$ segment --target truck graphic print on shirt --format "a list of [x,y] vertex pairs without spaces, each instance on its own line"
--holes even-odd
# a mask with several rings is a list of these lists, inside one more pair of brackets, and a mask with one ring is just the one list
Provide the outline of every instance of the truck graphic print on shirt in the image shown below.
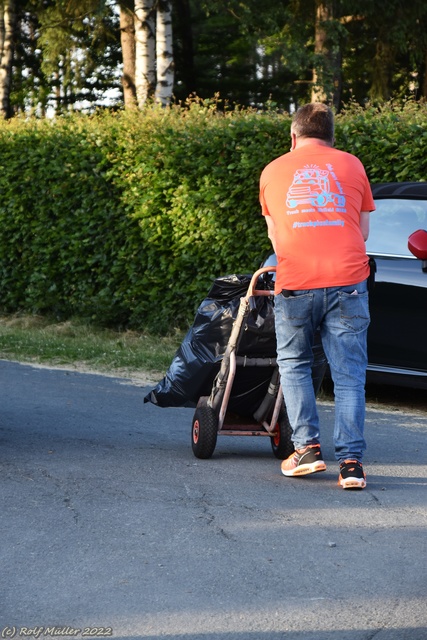
[[314,165],[310,165],[298,170],[295,172],[292,184],[287,193],[286,206],[293,208],[303,204],[318,207],[326,207],[329,203],[343,211],[346,203],[346,197],[341,193],[331,192],[330,177],[334,179],[336,185],[337,191],[342,191],[331,165],[327,165],[330,170],[324,170]]

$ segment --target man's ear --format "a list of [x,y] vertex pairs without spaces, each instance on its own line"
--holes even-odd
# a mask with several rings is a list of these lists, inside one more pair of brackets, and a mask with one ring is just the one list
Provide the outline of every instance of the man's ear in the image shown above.
[[291,146],[290,151],[293,151],[296,147],[296,134],[291,132]]

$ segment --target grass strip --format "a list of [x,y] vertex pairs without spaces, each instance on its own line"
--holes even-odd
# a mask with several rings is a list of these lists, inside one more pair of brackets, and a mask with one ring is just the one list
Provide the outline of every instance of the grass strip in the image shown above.
[[0,316],[0,358],[20,362],[41,364],[55,366],[66,366],[81,367],[111,374],[122,374],[138,372],[149,375],[150,379],[160,380],[168,368],[175,353],[183,338],[183,334],[179,332],[163,337],[132,331],[122,332],[94,327],[77,320],[68,320],[64,322],[57,322],[44,317],[23,315]]

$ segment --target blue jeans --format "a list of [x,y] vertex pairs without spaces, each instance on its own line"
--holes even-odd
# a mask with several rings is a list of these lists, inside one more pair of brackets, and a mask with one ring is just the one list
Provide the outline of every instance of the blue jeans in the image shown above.
[[340,287],[295,291],[287,298],[281,294],[275,295],[275,315],[278,361],[283,391],[289,419],[293,432],[294,447],[300,449],[310,444],[319,442],[319,421],[311,374],[313,358],[312,347],[316,330],[320,330],[324,350],[328,360],[334,385],[335,403],[335,420],[334,435],[335,455],[337,460],[354,459],[361,461],[366,445],[364,438],[365,402],[365,385],[367,361],[367,330],[370,323],[367,282]]

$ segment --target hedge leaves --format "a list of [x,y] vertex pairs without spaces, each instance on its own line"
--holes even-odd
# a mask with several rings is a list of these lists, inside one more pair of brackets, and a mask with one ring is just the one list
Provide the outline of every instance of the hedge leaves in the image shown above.
[[[145,328],[162,332],[187,326],[214,278],[232,272],[246,273],[254,271],[271,249],[258,202],[258,180],[263,166],[289,148],[290,116],[241,110],[220,114],[212,103],[195,100],[185,108],[151,108],[139,113],[102,113],[96,116],[71,115],[57,120],[14,120],[0,124],[0,306],[3,311],[53,315],[62,319],[77,316],[105,326]],[[372,182],[427,179],[427,116],[425,104],[409,103],[400,109],[389,105],[381,109],[353,107],[337,117],[336,145],[361,157]]]

